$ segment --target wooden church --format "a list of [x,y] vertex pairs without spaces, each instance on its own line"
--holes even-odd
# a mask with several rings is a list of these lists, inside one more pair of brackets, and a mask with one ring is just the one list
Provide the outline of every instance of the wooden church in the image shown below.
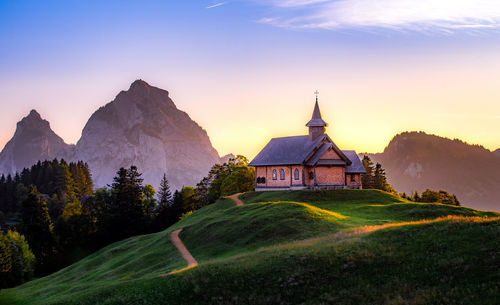
[[309,135],[273,138],[248,165],[255,167],[256,173],[256,191],[287,189],[336,189],[347,188],[362,189],[361,174],[365,173],[364,166],[354,150],[340,150],[325,132],[326,122],[322,119],[318,103],[317,95],[311,120],[306,125],[309,129]]

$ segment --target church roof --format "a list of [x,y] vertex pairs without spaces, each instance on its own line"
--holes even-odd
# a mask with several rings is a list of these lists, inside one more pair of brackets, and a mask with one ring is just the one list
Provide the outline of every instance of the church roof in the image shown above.
[[315,108],[314,106],[313,114],[311,120],[305,125],[308,127],[323,127],[327,126],[327,123],[322,119],[321,114],[318,103],[318,99],[316,99]]
[[312,142],[307,134],[306,136],[295,136],[289,137],[273,138],[249,164],[251,166],[282,165],[295,165],[302,164],[305,160],[321,142],[324,136],[319,137]]
[[[251,166],[295,165],[299,165],[304,164],[308,166],[321,165],[346,165],[346,173],[364,173],[364,168],[355,151],[341,151],[325,133],[313,141],[310,140],[309,136],[298,136],[277,138],[273,138],[249,164]],[[330,148],[334,149],[341,159],[335,160],[320,160],[321,156]],[[324,138],[328,139],[328,143],[323,143]]]
[[347,174],[353,173],[358,173],[362,174],[366,172],[365,168],[356,152],[353,150],[344,150],[343,152],[352,162],[350,165],[346,166],[345,170]]

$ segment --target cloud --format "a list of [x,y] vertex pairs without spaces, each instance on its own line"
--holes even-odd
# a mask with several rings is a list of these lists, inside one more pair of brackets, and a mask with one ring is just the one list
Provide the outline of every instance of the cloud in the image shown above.
[[220,3],[216,3],[212,5],[206,7],[206,9],[210,9],[218,7],[226,4],[226,2],[218,2]]
[[500,28],[500,1],[496,0],[338,0],[334,1],[328,0],[272,0],[271,4],[278,15],[261,19],[259,22],[287,28],[315,28],[332,30],[341,29],[352,29],[375,28],[399,30],[451,32],[459,30],[474,30]]

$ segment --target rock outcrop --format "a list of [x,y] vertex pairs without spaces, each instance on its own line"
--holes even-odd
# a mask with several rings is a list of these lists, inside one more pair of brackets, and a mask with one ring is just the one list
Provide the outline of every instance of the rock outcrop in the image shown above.
[[35,110],[31,110],[28,116],[24,117],[21,121],[17,123],[17,128],[13,137],[5,146],[0,155],[0,173],[5,174],[14,174],[21,171],[26,167],[30,167],[40,160],[49,160],[57,157],[63,152],[71,148],[71,145],[66,144],[50,127],[49,122],[41,118],[40,114]]

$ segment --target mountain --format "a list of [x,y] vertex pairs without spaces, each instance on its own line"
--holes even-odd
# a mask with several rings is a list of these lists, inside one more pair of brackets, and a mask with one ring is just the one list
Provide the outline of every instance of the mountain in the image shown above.
[[167,91],[154,87],[141,80],[137,80],[131,84],[129,90],[120,92],[113,101],[97,110],[90,118],[82,131],[82,135],[75,147],[67,151],[66,158],[70,160],[85,160],[89,164],[93,177],[94,183],[97,187],[112,183],[113,178],[119,168],[134,165],[143,173],[144,182],[157,187],[165,172],[172,188],[176,189],[189,185],[193,186],[206,176],[212,165],[221,161],[218,154],[212,146],[206,131],[190,118],[188,114],[178,109],[169,96]]
[[420,132],[405,132],[395,136],[382,153],[369,154],[373,161],[381,163],[386,171],[389,182],[400,192],[411,193],[415,190],[422,191],[428,188],[435,190],[441,189],[456,194],[463,205],[479,209],[500,210],[500,159],[493,153],[479,145],[471,145],[457,139],[453,140]]
[[84,160],[89,164],[95,188],[113,183],[113,178],[120,167],[129,167],[134,164],[143,173],[144,183],[152,184],[156,189],[164,173],[166,173],[171,187],[177,189],[186,186],[195,186],[208,172],[213,165],[222,161],[213,147],[206,132],[184,112],[178,109],[166,91],[152,86],[139,79],[131,84],[129,90],[120,92],[113,101],[98,109],[88,120],[76,145],[68,145],[50,129],[49,123],[41,118],[39,114],[34,110],[18,124],[14,137],[9,141],[0,155],[0,173],[14,173],[32,165],[39,160],[62,158],[68,161]]
[[500,147],[498,150],[497,148],[494,152],[493,150],[493,154],[494,154],[499,157],[500,157]]
[[24,167],[29,167],[41,160],[52,159],[58,157],[61,152],[71,149],[72,146],[65,143],[50,127],[49,122],[41,118],[40,114],[35,110],[31,110],[28,116],[24,117],[21,121],[17,123],[17,127],[14,136],[5,146],[0,155],[0,173],[7,174],[14,174],[21,171]]

